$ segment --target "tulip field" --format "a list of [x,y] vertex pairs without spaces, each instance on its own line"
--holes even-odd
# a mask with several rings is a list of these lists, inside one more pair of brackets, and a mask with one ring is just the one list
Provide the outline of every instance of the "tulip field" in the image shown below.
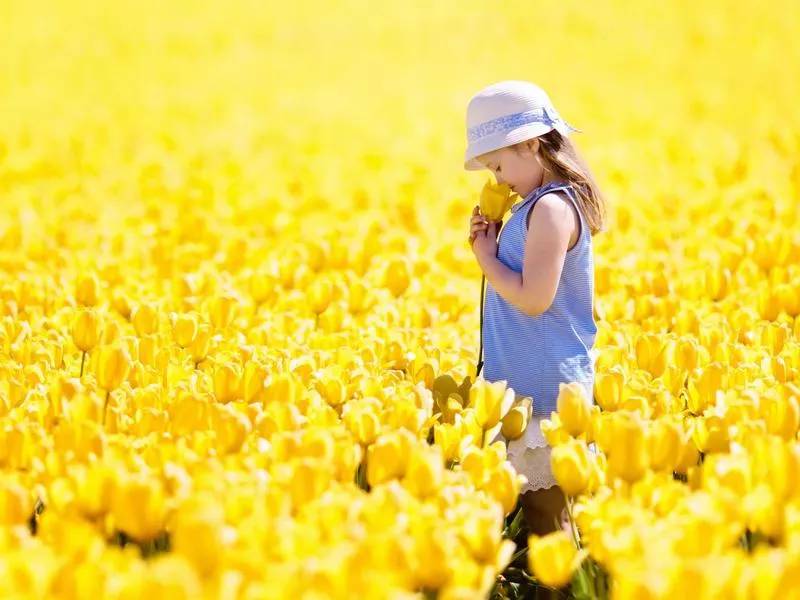
[[[0,531],[0,597],[63,599],[501,600],[518,598],[761,600],[800,598],[800,85],[800,9],[794,0],[722,2],[472,0],[295,2],[201,1],[0,0]],[[576,385],[563,386],[556,411],[542,424],[557,481],[568,498],[570,529],[542,537],[528,534],[518,502],[524,479],[507,460],[505,441],[522,436],[537,400],[476,377],[481,273],[468,244],[469,220],[488,175],[462,171],[465,105],[476,90],[502,79],[527,79],[545,88],[566,120],[583,132],[573,136],[608,200],[609,227],[594,238],[598,360],[594,399]]]

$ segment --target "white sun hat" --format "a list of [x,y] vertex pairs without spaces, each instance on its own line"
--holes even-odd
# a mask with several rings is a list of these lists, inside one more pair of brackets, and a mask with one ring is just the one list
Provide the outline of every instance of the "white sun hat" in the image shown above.
[[535,84],[524,81],[509,80],[496,83],[485,88],[472,97],[467,108],[466,122],[468,146],[464,158],[464,166],[466,170],[479,170],[485,168],[475,158],[486,153],[546,134],[554,129],[566,137],[572,132],[581,132],[565,122],[557,112],[545,91]]

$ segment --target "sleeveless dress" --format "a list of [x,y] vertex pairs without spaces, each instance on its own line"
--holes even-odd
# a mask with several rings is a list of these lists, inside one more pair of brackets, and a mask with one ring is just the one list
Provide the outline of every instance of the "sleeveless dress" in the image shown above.
[[550,449],[541,432],[540,423],[555,410],[560,383],[577,382],[584,386],[588,398],[593,398],[594,372],[594,346],[597,330],[593,312],[594,270],[591,232],[580,210],[571,184],[553,182],[537,188],[511,208],[511,215],[501,232],[498,244],[498,259],[513,271],[522,273],[528,214],[544,194],[557,192],[569,199],[579,215],[581,231],[577,241],[567,252],[553,304],[543,313],[533,318],[506,301],[487,283],[484,313],[483,343],[484,347],[483,378],[489,381],[506,380],[516,394],[533,398],[532,418],[524,436],[508,444],[508,459],[518,472],[526,476],[528,480],[521,491],[541,489],[556,485],[550,465]]

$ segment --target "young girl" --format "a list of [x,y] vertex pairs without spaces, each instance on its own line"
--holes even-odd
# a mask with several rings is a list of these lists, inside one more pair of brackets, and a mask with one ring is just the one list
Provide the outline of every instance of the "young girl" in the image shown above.
[[555,530],[555,521],[561,521],[565,500],[553,477],[550,462],[550,449],[541,433],[540,422],[555,410],[560,383],[578,382],[584,386],[588,399],[593,397],[594,368],[592,354],[596,331],[593,309],[594,286],[592,236],[602,229],[604,221],[604,203],[591,175],[568,136],[573,129],[559,116],[546,93],[532,82],[508,81],[488,86],[472,98],[467,109],[468,146],[465,156],[466,170],[488,169],[520,197],[498,239],[500,223],[488,222],[476,206],[471,217],[470,240],[472,249],[487,282],[482,334],[484,350],[483,377],[490,381],[506,380],[517,394],[533,398],[533,415],[524,437],[509,444],[508,457],[516,469],[528,478],[521,500],[525,517],[532,533],[543,535]]

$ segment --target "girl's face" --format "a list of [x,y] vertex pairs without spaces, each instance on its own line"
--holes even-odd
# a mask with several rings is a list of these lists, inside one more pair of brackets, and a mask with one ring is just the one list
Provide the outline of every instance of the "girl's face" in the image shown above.
[[478,160],[489,170],[494,173],[498,183],[507,183],[518,196],[524,198],[542,184],[544,171],[536,157],[538,150],[538,139],[531,144],[522,144],[512,147],[503,148],[483,155]]

